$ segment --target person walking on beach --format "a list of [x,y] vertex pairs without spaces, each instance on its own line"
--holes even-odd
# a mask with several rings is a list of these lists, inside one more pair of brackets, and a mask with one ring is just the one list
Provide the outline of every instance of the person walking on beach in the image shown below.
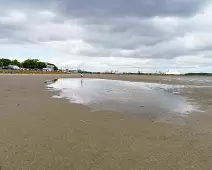
[[81,78],[83,78],[83,74],[81,74]]

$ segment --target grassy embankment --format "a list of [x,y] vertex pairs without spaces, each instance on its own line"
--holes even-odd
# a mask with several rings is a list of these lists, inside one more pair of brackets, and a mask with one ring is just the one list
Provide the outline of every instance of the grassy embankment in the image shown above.
[[64,74],[64,72],[57,71],[53,72],[49,72],[37,71],[23,70],[0,70],[0,74]]

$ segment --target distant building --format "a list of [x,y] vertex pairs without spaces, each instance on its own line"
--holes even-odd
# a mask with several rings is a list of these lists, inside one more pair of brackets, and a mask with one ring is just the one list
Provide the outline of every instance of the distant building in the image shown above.
[[8,68],[14,70],[20,70],[20,68],[18,66],[14,65],[9,65]]
[[45,65],[46,63],[46,68],[43,68],[44,71],[47,71],[54,72],[54,64],[48,63],[46,61]]
[[74,73],[78,73],[78,70],[69,70],[69,72]]
[[175,70],[169,70],[164,74],[171,75],[180,75],[181,73],[179,71],[174,69]]

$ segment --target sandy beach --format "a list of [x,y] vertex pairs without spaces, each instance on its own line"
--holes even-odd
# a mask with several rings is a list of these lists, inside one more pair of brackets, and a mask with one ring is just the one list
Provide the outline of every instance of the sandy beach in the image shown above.
[[[158,170],[183,169],[211,169],[212,165],[212,117],[211,113],[212,99],[212,91],[206,88],[196,89],[192,89],[193,93],[183,92],[185,96],[194,100],[200,104],[204,112],[190,114],[186,119],[184,125],[162,122],[158,122],[150,119],[142,118],[138,119],[124,114],[107,111],[103,111],[91,112],[90,108],[85,106],[70,103],[66,100],[60,100],[52,98],[55,92],[50,92],[46,90],[45,81],[58,78],[73,77],[79,77],[79,75],[0,75],[0,170],[14,170],[18,169],[27,170],[73,170],[77,169],[84,170],[96,169],[101,170],[107,170],[154,169]],[[195,82],[184,82],[176,80],[168,81],[168,77],[152,76],[108,75],[84,75],[88,78],[96,78],[148,82],[170,84],[177,84],[202,85],[201,83]]]

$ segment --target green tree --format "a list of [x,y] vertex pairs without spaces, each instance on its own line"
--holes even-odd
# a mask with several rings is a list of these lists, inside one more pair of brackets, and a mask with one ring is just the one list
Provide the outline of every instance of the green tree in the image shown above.
[[58,69],[58,67],[54,65],[54,70],[57,71]]
[[37,68],[37,61],[29,59],[25,60],[23,63],[23,67],[26,68],[33,69]]
[[1,59],[0,60],[1,65],[6,66],[10,65],[11,64],[11,60],[3,58]]
[[17,60],[16,59],[11,61],[11,65],[15,65],[21,67],[22,67],[22,63],[21,63]]
[[[4,66],[13,65],[17,65],[17,66],[26,68],[31,69],[42,69],[47,67],[46,63],[42,62],[41,62],[37,59],[28,59],[23,62],[22,63],[17,60],[16,59],[11,61],[11,60],[3,58],[1,59],[0,60],[0,67]],[[54,70],[58,70],[57,66],[54,65]]]
[[37,68],[40,69],[46,68],[46,64],[43,62],[37,62]]

